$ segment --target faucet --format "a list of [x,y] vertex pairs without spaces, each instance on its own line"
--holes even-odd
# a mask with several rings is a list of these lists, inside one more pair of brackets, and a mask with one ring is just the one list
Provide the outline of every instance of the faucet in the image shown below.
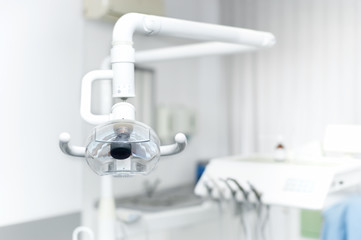
[[144,181],[144,188],[146,195],[148,198],[152,198],[156,190],[161,182],[162,181],[158,178],[152,182],[148,180]]

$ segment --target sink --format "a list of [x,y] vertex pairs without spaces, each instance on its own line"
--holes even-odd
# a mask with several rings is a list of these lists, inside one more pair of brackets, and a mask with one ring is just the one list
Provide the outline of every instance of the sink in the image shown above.
[[193,194],[194,186],[192,185],[187,185],[168,189],[161,191],[156,192],[153,196],[141,195],[134,196],[123,198],[116,198],[116,208],[124,208],[137,210],[147,212],[156,212],[193,206],[202,204],[203,200],[199,197]]
[[219,207],[215,202],[204,200],[194,194],[194,185],[186,185],[153,192],[129,197],[116,198],[116,213],[119,219],[124,222],[123,226],[126,232],[127,239],[131,240],[148,239],[158,239],[162,240],[171,239],[190,239],[189,236],[200,236],[195,239],[205,239],[214,240],[219,239],[219,222],[220,216]]

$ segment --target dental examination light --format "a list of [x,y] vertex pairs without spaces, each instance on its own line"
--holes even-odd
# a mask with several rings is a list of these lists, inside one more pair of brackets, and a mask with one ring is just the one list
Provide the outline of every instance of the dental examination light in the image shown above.
[[[73,146],[69,144],[70,138],[69,133],[62,133],[59,138],[60,149],[66,154],[77,157],[85,157],[88,164],[93,171],[100,175],[125,176],[130,176],[149,173],[155,168],[161,156],[173,155],[183,151],[187,143],[185,135],[181,133],[176,134],[174,144],[160,147],[160,141],[156,133],[148,126],[135,120],[135,108],[126,99],[135,97],[134,74],[134,62],[140,62],[158,61],[172,59],[219,54],[228,54],[270,47],[275,44],[275,37],[270,33],[233,27],[202,23],[135,13],[129,13],[120,18],[115,25],[113,32],[113,37],[111,53],[111,70],[97,70],[89,72],[83,77],[81,93],[81,107],[80,112],[82,117],[86,122],[96,125],[90,136],[86,147]],[[136,53],[133,47],[133,36],[135,32],[150,36],[158,35],[197,40],[204,42],[189,45],[142,51]],[[91,94],[93,81],[111,78],[112,82],[112,97],[122,101],[113,105],[111,113],[104,115],[98,115],[91,112]]]

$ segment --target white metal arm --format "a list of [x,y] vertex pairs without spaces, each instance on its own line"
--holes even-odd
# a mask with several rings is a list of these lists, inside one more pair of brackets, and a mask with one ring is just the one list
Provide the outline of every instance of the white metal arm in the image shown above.
[[60,134],[59,139],[59,145],[62,152],[68,155],[76,157],[85,157],[85,153],[86,149],[85,147],[73,146],[69,145],[70,139],[71,139],[70,134],[65,132],[65,133]]
[[240,45],[236,44],[229,43],[215,42],[208,42],[204,43],[190,44],[180,46],[168,47],[158,49],[146,50],[135,52],[135,63],[142,63],[160,61],[166,60],[179,59],[217,55],[233,54],[241,52],[248,52],[257,50],[256,47]]
[[[113,97],[121,97],[126,98],[135,96],[134,87],[134,61],[153,61],[194,56],[203,56],[211,54],[218,54],[233,53],[250,49],[270,47],[275,44],[275,37],[271,33],[233,27],[204,23],[183,20],[156,16],[134,13],[130,13],[121,17],[117,22],[113,31],[113,47],[111,51],[111,58],[112,68],[114,72],[113,85]],[[160,35],[173,37],[199,40],[214,43],[199,44],[177,48],[172,48],[152,50],[154,52],[144,52],[136,56],[133,46],[133,35],[136,31],[148,35]],[[231,48],[229,44],[234,44]],[[236,49],[234,45],[237,45]]]
[[124,44],[132,44],[134,31],[150,35],[158,35],[174,37],[207,41],[215,41],[239,44],[260,47],[272,47],[275,43],[275,37],[271,33],[233,27],[220,25],[190,21],[178,19],[157,16],[134,13],[129,13],[122,16],[117,22],[113,31],[113,45]]
[[[239,52],[254,50],[258,48],[270,47],[275,44],[275,37],[271,33],[233,27],[204,23],[183,20],[156,16],[134,13],[130,13],[121,17],[115,25],[113,32],[113,47],[111,51],[111,58],[112,70],[93,71],[84,76],[82,90],[81,113],[84,120],[92,124],[97,124],[105,122],[109,120],[109,115],[96,115],[91,112],[91,85],[94,80],[101,79],[112,79],[112,93],[113,97],[126,98],[135,97],[134,78],[134,62],[146,62],[189,57],[204,56],[215,54],[229,54]],[[135,54],[133,46],[133,36],[135,32],[151,35],[161,35],[182,38],[192,39],[206,41],[202,43],[144,51]]]
[[187,140],[186,136],[182,133],[178,133],[177,135],[176,133],[175,139],[174,137],[176,143],[169,145],[161,146],[160,148],[161,156],[167,156],[176,154],[184,150],[187,144]]

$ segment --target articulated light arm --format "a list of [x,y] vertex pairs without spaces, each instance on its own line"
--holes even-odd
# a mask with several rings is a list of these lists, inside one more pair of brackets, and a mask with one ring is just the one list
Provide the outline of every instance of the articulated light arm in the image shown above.
[[[111,79],[113,84],[112,91],[113,97],[125,99],[135,97],[134,80],[134,62],[146,62],[200,56],[227,54],[249,51],[257,49],[270,47],[275,44],[275,37],[271,33],[233,27],[168,18],[135,13],[129,13],[120,18],[115,25],[113,32],[113,38],[110,63],[111,61],[112,70],[98,70],[88,73],[83,79],[81,103],[81,114],[84,120],[92,124],[100,124],[109,121],[113,115],[96,115],[91,112],[91,90],[92,84],[95,80],[104,79]],[[158,49],[142,51],[135,53],[133,46],[133,36],[135,32],[150,35],[168,36],[170,37],[191,39],[203,41],[202,43],[191,44],[183,46],[170,47]],[[85,148],[81,147],[77,147],[69,145],[70,135],[61,135],[59,144],[63,152],[73,156],[81,157],[85,155]],[[186,139],[184,135],[177,135],[175,138],[175,144],[167,146],[161,146],[161,155],[169,155],[177,153],[183,150],[186,144]]]
[[[233,53],[250,49],[272,47],[275,43],[275,38],[273,34],[267,32],[263,32],[227,26],[196,22],[170,18],[134,13],[129,13],[120,18],[115,25],[113,32],[113,47],[111,51],[111,58],[112,68],[114,72],[113,83],[113,97],[129,98],[135,96],[134,85],[134,63],[136,60],[141,61],[163,60],[170,59],[201,55]],[[137,32],[148,35],[155,35],[198,40],[205,41],[206,43],[181,47],[153,50],[136,55],[133,46],[133,34]],[[161,58],[154,54],[162,55]]]
[[151,62],[168,60],[189,58],[196,57],[201,57],[215,55],[220,55],[233,54],[241,52],[249,52],[257,50],[256,47],[234,44],[230,43],[214,42],[208,42],[204,43],[200,43],[184,45],[171,47],[167,47],[158,49],[145,50],[141,51],[135,53],[135,63],[144,63]]
[[192,39],[206,41],[214,41],[252,46],[257,47],[272,47],[275,43],[275,37],[271,33],[233,27],[213,24],[196,22],[178,19],[156,16],[134,13],[129,13],[120,18],[115,25],[113,32],[113,46],[121,44],[133,44],[133,36],[135,32],[139,32],[149,35],[153,35],[168,36],[178,38]]
[[[113,33],[113,46],[111,52],[111,60],[112,70],[106,71],[94,71],[86,75],[84,82],[86,86],[82,90],[81,113],[82,117],[88,122],[94,124],[98,124],[109,120],[108,116],[102,115],[98,116],[91,113],[90,106],[89,95],[91,94],[88,90],[94,80],[99,79],[112,79],[112,96],[115,98],[121,98],[125,99],[135,97],[134,74],[134,64],[136,60],[140,62],[145,62],[178,58],[202,56],[213,54],[227,54],[267,47],[274,45],[275,41],[273,34],[269,33],[233,27],[202,23],[162,17],[133,13],[129,13],[120,18],[115,25]],[[159,35],[200,40],[205,41],[205,43],[201,43],[168,48],[144,51],[136,54],[133,45],[133,36],[135,32],[151,35]]]

